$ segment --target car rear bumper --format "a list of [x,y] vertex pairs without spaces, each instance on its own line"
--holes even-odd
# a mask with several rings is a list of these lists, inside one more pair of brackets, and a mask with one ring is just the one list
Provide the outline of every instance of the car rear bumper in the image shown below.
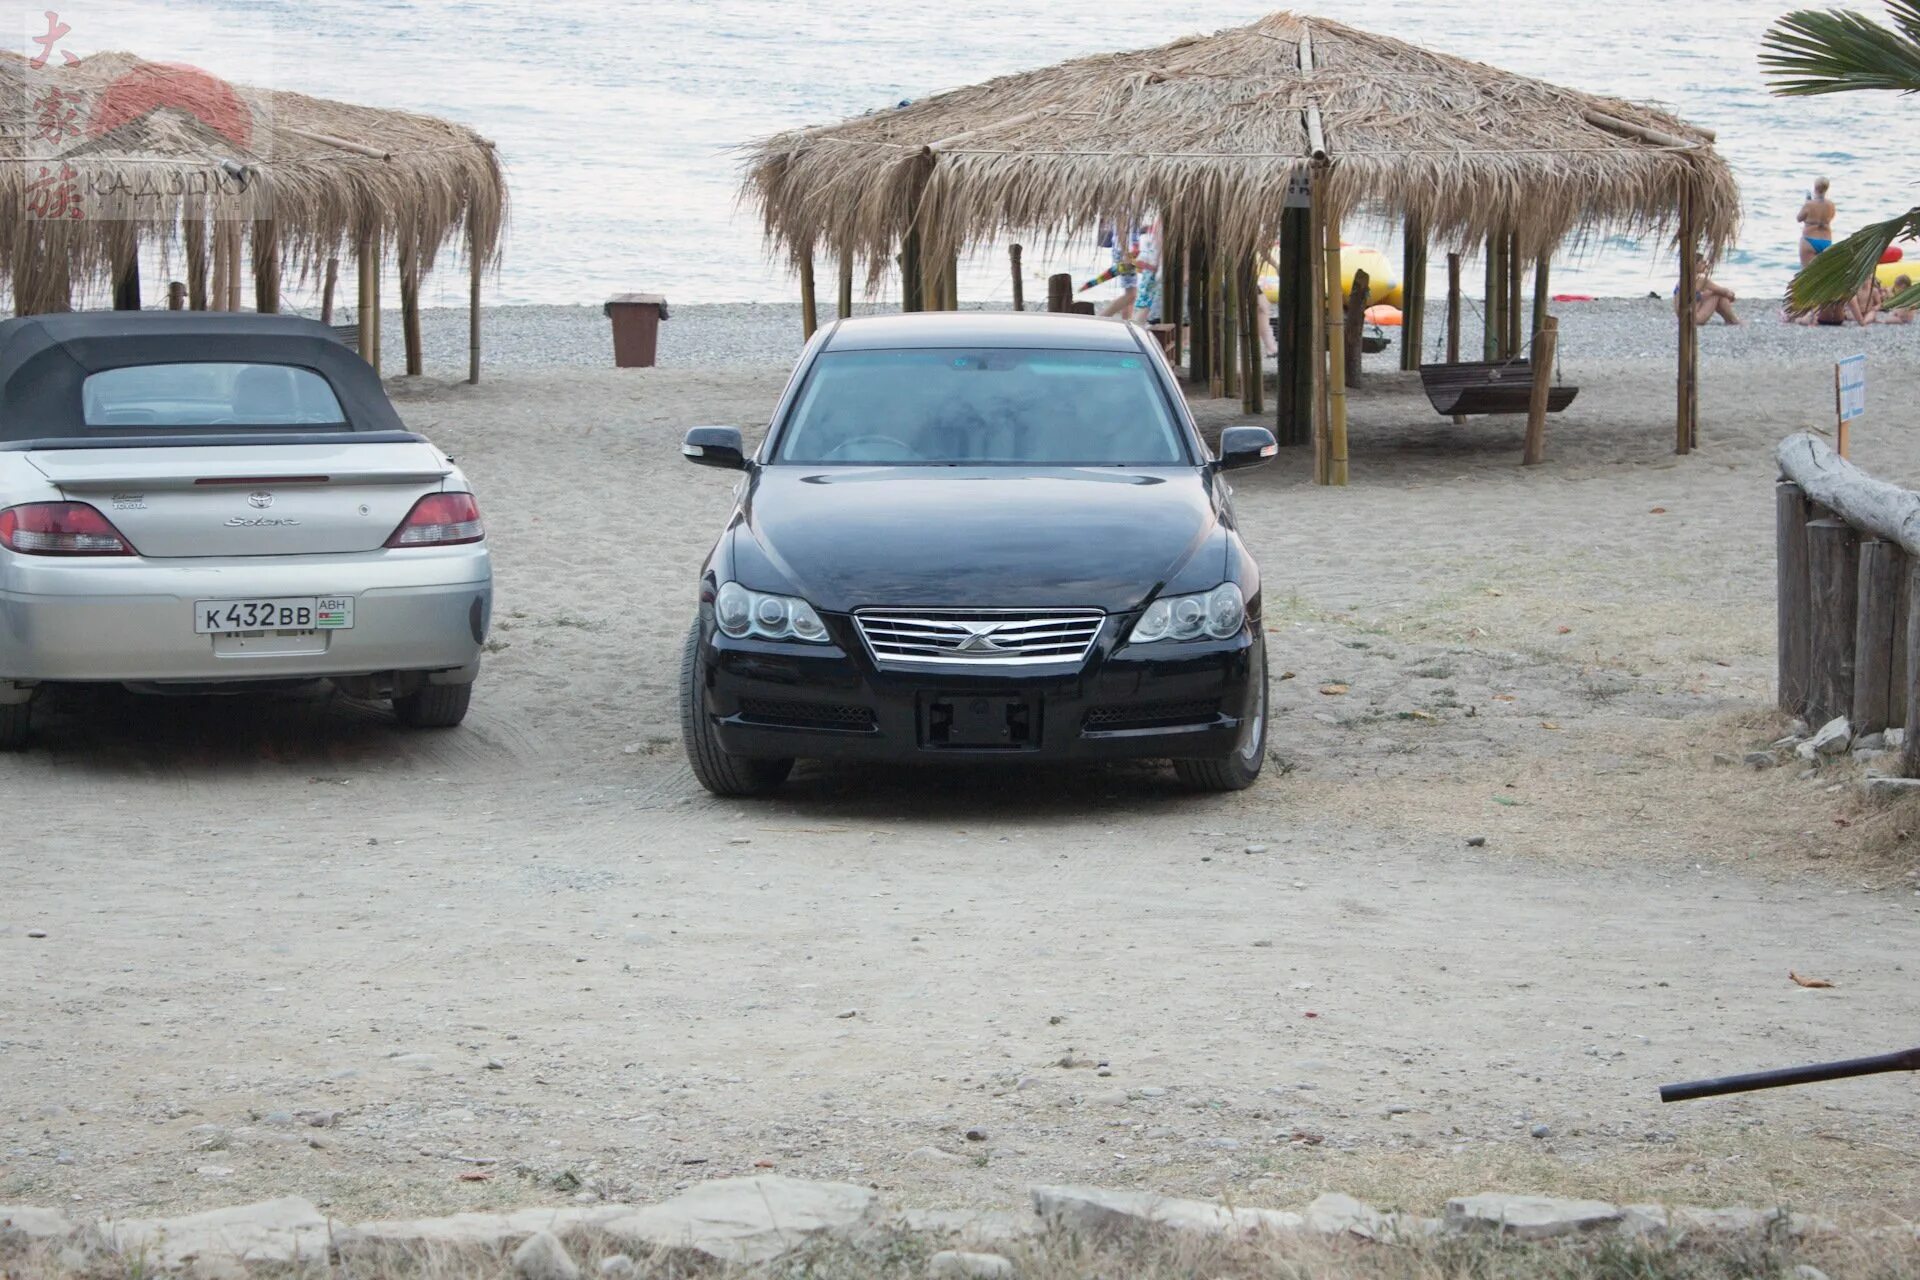
[[[138,558],[67,559],[0,554],[0,681],[203,682],[248,681],[454,670],[476,666],[491,618],[490,555],[482,544],[320,556],[169,560]],[[212,636],[194,633],[195,601],[352,595],[353,627],[320,633],[299,652],[271,652],[272,645],[224,652]]]
[[[1067,669],[1024,667],[880,669],[838,618],[827,623],[840,644],[816,646],[731,639],[716,632],[709,619],[703,625],[708,706],[719,745],[731,755],[764,758],[858,759],[933,763],[1035,760],[1090,761],[1148,758],[1221,758],[1238,750],[1253,702],[1250,631],[1227,641],[1172,644],[1137,650],[1114,646],[1119,620],[1109,619],[1089,658]],[[940,743],[937,736],[997,724],[1009,715],[1016,721],[1012,741],[993,746]]]

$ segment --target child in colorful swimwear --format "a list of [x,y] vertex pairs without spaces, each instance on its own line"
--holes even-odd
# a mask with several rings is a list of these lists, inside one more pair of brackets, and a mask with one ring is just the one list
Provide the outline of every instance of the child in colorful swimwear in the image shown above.
[[1102,317],[1130,317],[1134,311],[1139,291],[1138,234],[1132,227],[1114,224],[1102,235],[1102,243],[1111,248],[1114,266],[1123,289],[1122,293],[1099,312]]
[[[1898,308],[1883,308],[1878,317],[1878,323],[1904,325],[1913,322],[1915,309],[1911,307]],[[1895,296],[1911,287],[1912,283],[1911,277],[1902,273],[1895,278],[1890,296]]]
[[1805,267],[1816,256],[1830,247],[1833,241],[1833,223],[1837,213],[1834,203],[1828,198],[1829,182],[1827,178],[1821,177],[1815,180],[1812,191],[1796,217],[1802,228],[1799,250],[1801,266]]

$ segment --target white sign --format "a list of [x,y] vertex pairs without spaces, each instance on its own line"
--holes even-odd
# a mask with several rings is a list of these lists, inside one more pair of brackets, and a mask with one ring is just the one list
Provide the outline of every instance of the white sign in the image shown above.
[[1838,417],[1841,424],[1849,423],[1864,416],[1866,404],[1866,358],[1863,353],[1844,358],[1836,363],[1836,381],[1838,396]]
[[1285,208],[1305,209],[1311,207],[1311,192],[1309,175],[1299,172],[1289,178],[1284,204]]

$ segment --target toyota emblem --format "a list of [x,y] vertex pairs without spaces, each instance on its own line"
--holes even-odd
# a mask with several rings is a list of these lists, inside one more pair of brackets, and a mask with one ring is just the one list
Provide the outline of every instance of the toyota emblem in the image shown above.
[[265,509],[271,507],[274,502],[274,495],[267,491],[255,491],[248,496],[248,504],[255,509]]

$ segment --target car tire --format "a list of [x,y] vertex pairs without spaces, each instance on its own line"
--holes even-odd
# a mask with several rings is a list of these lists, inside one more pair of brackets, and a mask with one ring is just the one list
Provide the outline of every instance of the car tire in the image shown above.
[[424,684],[412,693],[392,699],[392,705],[399,723],[411,728],[452,728],[462,723],[469,709],[473,687],[471,683],[442,685]]
[[30,743],[31,702],[0,705],[0,752],[18,752],[26,749]]
[[1218,758],[1173,760],[1173,766],[1177,779],[1188,789],[1200,792],[1229,792],[1247,789],[1257,780],[1265,760],[1269,715],[1268,686],[1264,637],[1259,637],[1252,652],[1255,686],[1258,696],[1254,714],[1255,722],[1246,741],[1229,756]]
[[688,631],[683,651],[680,706],[685,751],[696,779],[708,792],[721,797],[748,797],[768,794],[778,788],[792,770],[793,759],[757,759],[727,754],[716,740],[706,702],[706,679],[698,619]]

